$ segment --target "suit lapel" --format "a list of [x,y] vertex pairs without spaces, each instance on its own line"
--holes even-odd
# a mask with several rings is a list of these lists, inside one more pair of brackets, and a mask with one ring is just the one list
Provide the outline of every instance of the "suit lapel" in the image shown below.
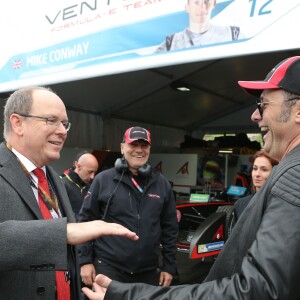
[[30,185],[29,180],[26,175],[16,157],[6,146],[3,142],[0,146],[0,176],[2,176],[20,196],[21,200],[25,202],[30,210],[31,210],[38,219],[43,219],[36,199],[33,193],[32,188]]
[[[43,219],[40,209],[31,187],[29,183],[29,180],[26,175],[16,157],[6,146],[4,142],[0,146],[0,176],[2,176],[20,196],[21,201],[24,201],[36,217],[38,219]],[[75,218],[70,204],[69,199],[62,182],[60,178],[52,168],[47,166],[47,173],[51,180],[61,208],[68,219],[68,221],[75,222]]]
[[59,205],[62,211],[63,216],[67,217],[69,222],[73,222],[75,221],[74,216],[74,214],[70,204],[68,196],[65,190],[65,188],[61,180],[57,174],[51,167],[47,166],[47,173],[50,179],[58,199]]

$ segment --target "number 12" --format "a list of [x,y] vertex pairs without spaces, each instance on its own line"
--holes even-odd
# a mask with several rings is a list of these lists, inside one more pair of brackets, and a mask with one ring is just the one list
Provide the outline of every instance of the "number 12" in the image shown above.
[[[271,10],[266,10],[266,7],[274,0],[267,0],[260,8],[258,12],[258,15],[270,14],[271,12]],[[249,2],[252,2],[251,12],[250,13],[250,17],[253,17],[255,12],[256,4],[257,0],[249,0]]]

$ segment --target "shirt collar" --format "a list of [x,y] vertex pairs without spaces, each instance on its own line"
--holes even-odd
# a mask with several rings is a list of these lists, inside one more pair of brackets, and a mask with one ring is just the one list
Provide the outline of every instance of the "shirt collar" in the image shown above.
[[[14,153],[24,166],[27,170],[29,173],[36,169],[37,167],[27,158],[16,150],[17,149],[12,148],[12,152]],[[41,169],[46,173],[46,168],[44,165]]]

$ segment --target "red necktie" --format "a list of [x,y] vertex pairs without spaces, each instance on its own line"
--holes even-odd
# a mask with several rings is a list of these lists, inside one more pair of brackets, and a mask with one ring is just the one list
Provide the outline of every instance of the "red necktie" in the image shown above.
[[[44,219],[51,219],[53,218],[45,202],[42,197],[41,192],[42,194],[41,189],[50,197],[50,193],[48,183],[43,170],[39,168],[37,168],[32,172],[37,176],[38,180],[38,185],[39,187],[38,194],[40,209]],[[56,284],[57,296],[57,300],[70,300],[70,286],[68,282],[66,281],[65,272],[63,271],[56,271]]]

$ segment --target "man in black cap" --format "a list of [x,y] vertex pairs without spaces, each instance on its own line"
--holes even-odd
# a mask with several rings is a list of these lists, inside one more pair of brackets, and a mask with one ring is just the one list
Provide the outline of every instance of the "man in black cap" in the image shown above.
[[105,300],[165,299],[180,300],[184,299],[219,300],[223,299],[264,300],[274,299],[287,300],[300,300],[299,282],[300,276],[300,256],[299,252],[300,238],[300,187],[299,183],[300,171],[300,56],[289,58],[277,64],[263,81],[239,81],[239,85],[252,95],[258,97],[257,108],[253,113],[251,119],[256,122],[261,130],[268,132],[264,136],[265,149],[271,155],[281,161],[273,170],[265,184],[256,194],[239,219],[230,236],[203,284],[199,285],[176,286],[167,288],[155,287],[139,284],[128,285],[112,281],[104,275],[98,276],[94,285],[95,293],[87,289],[83,291],[93,300],[106,298]]
[[[149,158],[151,145],[150,131],[140,127],[131,127],[126,130],[121,145],[122,158],[117,159],[115,167],[101,172],[96,176],[86,197],[78,217],[79,222],[99,219],[124,225],[128,228],[135,229],[139,236],[139,243],[128,242],[123,238],[98,239],[93,243],[88,243],[79,247],[79,251],[81,270],[81,276],[85,285],[92,285],[96,274],[103,273],[116,280],[127,283],[140,282],[156,285],[169,286],[176,271],[176,242],[178,234],[178,226],[174,196],[170,183],[161,173],[153,169],[147,163]],[[162,245],[163,264],[158,273],[160,250],[160,245]]]

